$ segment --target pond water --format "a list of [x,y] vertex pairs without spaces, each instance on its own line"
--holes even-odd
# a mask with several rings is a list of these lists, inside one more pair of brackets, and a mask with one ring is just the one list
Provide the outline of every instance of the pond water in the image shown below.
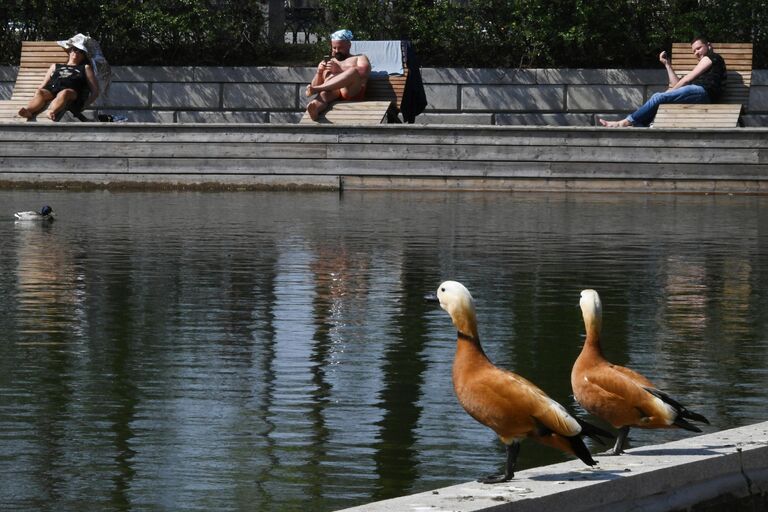
[[[561,403],[574,408],[568,376],[584,337],[578,301],[581,288],[597,288],[604,303],[604,349],[610,360],[633,367],[712,422],[709,432],[766,420],[768,369],[768,197],[394,192],[297,193],[293,192],[171,193],[31,191],[5,191],[0,199],[0,510],[112,510],[328,511],[474,479],[501,468],[504,450],[491,432],[468,417],[454,399],[450,371],[456,333],[446,313],[421,299],[446,278],[462,281],[475,295],[481,339],[491,360],[534,381]],[[519,465],[524,468],[567,459],[550,448],[524,442]],[[12,212],[37,208],[50,203],[59,218],[52,224],[14,223]],[[679,439],[690,432],[634,430],[634,446]]]

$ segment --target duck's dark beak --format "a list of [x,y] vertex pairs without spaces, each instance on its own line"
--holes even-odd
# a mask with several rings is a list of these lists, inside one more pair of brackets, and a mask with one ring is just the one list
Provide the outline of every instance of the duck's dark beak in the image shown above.
[[425,295],[424,294],[424,298],[425,302],[432,303],[439,303],[438,297],[437,297],[436,293],[429,293]]

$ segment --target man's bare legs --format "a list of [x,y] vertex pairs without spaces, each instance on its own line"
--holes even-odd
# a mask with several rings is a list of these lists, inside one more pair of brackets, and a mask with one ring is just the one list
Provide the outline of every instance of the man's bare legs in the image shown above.
[[307,86],[305,93],[308,97],[315,93],[318,96],[307,105],[307,110],[312,120],[316,121],[320,113],[326,109],[329,103],[337,99],[341,96],[343,90],[345,97],[354,97],[361,91],[363,80],[356,68],[350,68],[330,77],[320,85],[314,86],[311,84]]
[[605,127],[612,127],[610,128],[619,127],[627,127],[632,126],[628,119],[623,119],[619,121],[607,121],[601,118],[597,119],[601,125]]
[[340,95],[339,90],[332,90],[330,91],[321,91],[307,106],[307,111],[313,121],[317,121],[319,114],[323,112],[327,108],[329,103],[337,99]]
[[36,92],[32,99],[29,102],[26,107],[22,107],[18,112],[18,115],[27,119],[31,118],[44,108],[45,104],[54,98],[52,93],[46,89],[39,88]]
[[310,96],[319,92],[346,89],[349,96],[354,96],[359,92],[362,85],[362,78],[356,68],[349,68],[336,75],[334,75],[326,80],[323,84],[315,86],[311,84],[306,87],[306,95]]

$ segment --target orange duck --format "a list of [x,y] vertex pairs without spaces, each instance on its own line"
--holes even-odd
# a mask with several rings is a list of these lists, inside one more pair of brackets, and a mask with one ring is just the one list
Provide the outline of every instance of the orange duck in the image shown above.
[[552,399],[533,383],[513,373],[494,366],[483,351],[479,340],[474,303],[471,294],[462,284],[454,281],[446,281],[439,286],[436,296],[431,296],[450,316],[458,331],[457,346],[452,370],[454,391],[461,405],[470,416],[493,430],[506,447],[506,464],[504,473],[483,478],[478,481],[485,483],[497,483],[512,480],[522,438],[527,438],[575,455],[589,466],[596,464],[582,439],[585,434],[603,443],[597,436],[614,437],[610,434],[570,415],[562,405]]
[[630,369],[612,364],[604,358],[600,345],[600,336],[602,320],[602,306],[598,293],[594,290],[588,289],[581,292],[580,305],[586,330],[586,339],[582,350],[574,364],[571,375],[571,382],[574,396],[584,409],[620,429],[614,448],[605,454],[618,455],[622,452],[631,427],[646,428],[681,428],[695,432],[702,431],[686,420],[710,423],[704,416],[688,410],[677,401],[661,391],[642,375]]

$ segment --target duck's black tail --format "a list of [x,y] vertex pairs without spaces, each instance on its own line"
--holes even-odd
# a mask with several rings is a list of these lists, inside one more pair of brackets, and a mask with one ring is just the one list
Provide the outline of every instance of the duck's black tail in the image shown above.
[[665,393],[657,389],[646,387],[644,389],[661,400],[674,408],[677,413],[677,416],[674,421],[673,424],[683,429],[695,432],[701,432],[703,430],[685,420],[691,420],[707,424],[711,423],[702,415],[688,410],[681,404]]
[[592,466],[597,463],[592,457],[590,452],[583,440],[584,436],[588,437],[603,445],[605,444],[602,438],[612,439],[616,436],[598,427],[579,418],[575,417],[582,429],[578,435],[566,438],[568,441],[575,455],[587,465]]
[[582,428],[580,436],[586,436],[592,439],[602,445],[606,445],[602,438],[615,439],[615,435],[575,416],[576,420]]
[[567,440],[574,453],[581,461],[590,466],[593,466],[598,463],[593,459],[589,450],[586,446],[582,439],[581,434],[574,436],[570,437],[566,437]]

